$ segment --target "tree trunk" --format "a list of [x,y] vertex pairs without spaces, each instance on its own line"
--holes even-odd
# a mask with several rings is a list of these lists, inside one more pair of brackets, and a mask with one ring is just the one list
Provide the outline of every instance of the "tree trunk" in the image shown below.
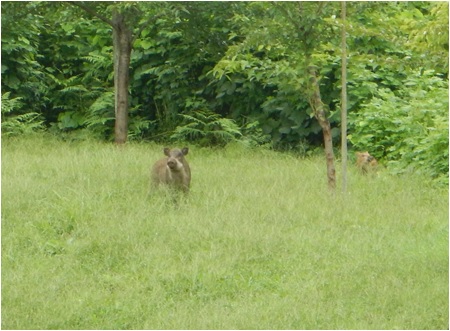
[[115,144],[123,144],[127,141],[128,125],[128,96],[129,70],[132,46],[132,33],[128,28],[125,22],[125,16],[114,10],[112,21],[99,13],[94,9],[80,1],[67,1],[73,5],[81,8],[91,15],[101,20],[113,28],[114,65],[114,78],[115,112]]
[[332,137],[330,124],[326,116],[326,115],[321,98],[319,86],[317,78],[317,67],[313,66],[308,67],[308,72],[310,76],[309,80],[311,89],[310,104],[315,116],[319,123],[322,128],[324,140],[324,145],[326,158],[327,168],[328,185],[330,189],[335,189],[336,185],[336,180],[333,149],[332,142]]
[[115,98],[115,144],[123,144],[127,141],[128,125],[128,100],[129,70],[131,54],[132,35],[125,22],[124,15],[114,11],[112,20],[113,30],[114,62],[114,76]]

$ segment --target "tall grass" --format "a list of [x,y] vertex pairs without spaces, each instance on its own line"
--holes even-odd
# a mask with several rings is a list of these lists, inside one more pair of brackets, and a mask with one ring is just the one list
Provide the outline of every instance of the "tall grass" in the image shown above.
[[383,172],[374,177],[360,176],[351,168],[348,194],[330,194],[327,188],[323,158],[302,159],[266,150],[247,150],[236,146],[218,150],[191,148],[188,158],[193,172],[191,195],[176,205],[161,192],[149,193],[149,169],[152,163],[162,156],[161,146],[150,144],[130,144],[123,148],[95,142],[64,143],[44,137],[4,139],[2,143],[2,328],[7,329],[410,329],[448,329],[448,191],[434,187],[422,178],[412,176],[392,177]]

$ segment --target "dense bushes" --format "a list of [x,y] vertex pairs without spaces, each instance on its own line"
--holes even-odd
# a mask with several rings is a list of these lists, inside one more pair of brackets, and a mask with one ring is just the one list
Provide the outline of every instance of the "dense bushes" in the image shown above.
[[[134,38],[130,72],[129,139],[161,141],[185,140],[202,145],[222,145],[238,139],[252,146],[268,145],[274,148],[307,151],[322,145],[322,132],[309,106],[305,67],[310,64],[320,67],[321,93],[337,142],[340,134],[340,37],[339,3],[327,2],[167,2],[107,3],[102,2],[88,4],[106,17],[116,9],[127,14]],[[448,79],[448,4],[425,2],[387,3],[355,2],[348,5],[348,80],[349,134],[355,149],[369,150],[395,171],[418,169],[436,178],[448,177],[448,96],[446,92]],[[71,133],[111,140],[114,126],[113,52],[110,26],[67,3],[2,2],[2,128],[5,135],[19,134],[45,127],[57,135]]]
[[350,116],[350,129],[352,133],[349,138],[355,148],[363,150],[369,148],[372,154],[379,158],[383,159],[388,167],[396,172],[415,171],[424,173],[444,183],[448,183],[449,157],[448,151],[449,145],[449,130],[448,111],[449,107],[448,92],[448,82],[434,75],[429,70],[409,77],[404,83],[403,87],[395,93],[387,89],[378,91],[379,96],[372,98],[369,102],[362,105],[361,111]]
[[7,116],[15,110],[21,107],[22,104],[20,96],[12,99],[11,100],[9,92],[5,92],[2,96],[1,106],[2,122],[1,124],[2,134],[6,136],[13,136],[17,135],[26,134],[43,129],[43,121],[42,117],[39,113],[33,112],[11,116]]

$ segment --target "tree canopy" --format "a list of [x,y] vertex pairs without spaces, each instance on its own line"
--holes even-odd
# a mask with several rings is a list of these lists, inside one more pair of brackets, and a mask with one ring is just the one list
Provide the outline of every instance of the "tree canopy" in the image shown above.
[[[307,68],[314,65],[320,73],[319,81],[322,100],[336,142],[340,136],[341,38],[340,2],[81,2],[106,18],[114,13],[121,13],[133,36],[129,81],[128,137],[132,140],[183,140],[202,145],[221,145],[238,140],[252,146],[268,145],[278,149],[291,149],[305,153],[324,143],[320,127],[309,101],[311,93]],[[355,150],[368,150],[398,172],[419,168],[436,178],[448,177],[448,2],[348,2],[347,7],[347,35],[349,140]],[[110,141],[114,131],[114,76],[112,26],[68,2],[14,2],[2,1],[2,135],[14,135],[41,128],[63,136],[90,135]]]

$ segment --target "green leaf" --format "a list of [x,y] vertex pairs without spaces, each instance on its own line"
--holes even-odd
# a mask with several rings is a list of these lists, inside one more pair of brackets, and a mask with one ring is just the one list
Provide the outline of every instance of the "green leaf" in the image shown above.
[[289,134],[291,131],[291,127],[280,127],[278,131],[283,134]]

